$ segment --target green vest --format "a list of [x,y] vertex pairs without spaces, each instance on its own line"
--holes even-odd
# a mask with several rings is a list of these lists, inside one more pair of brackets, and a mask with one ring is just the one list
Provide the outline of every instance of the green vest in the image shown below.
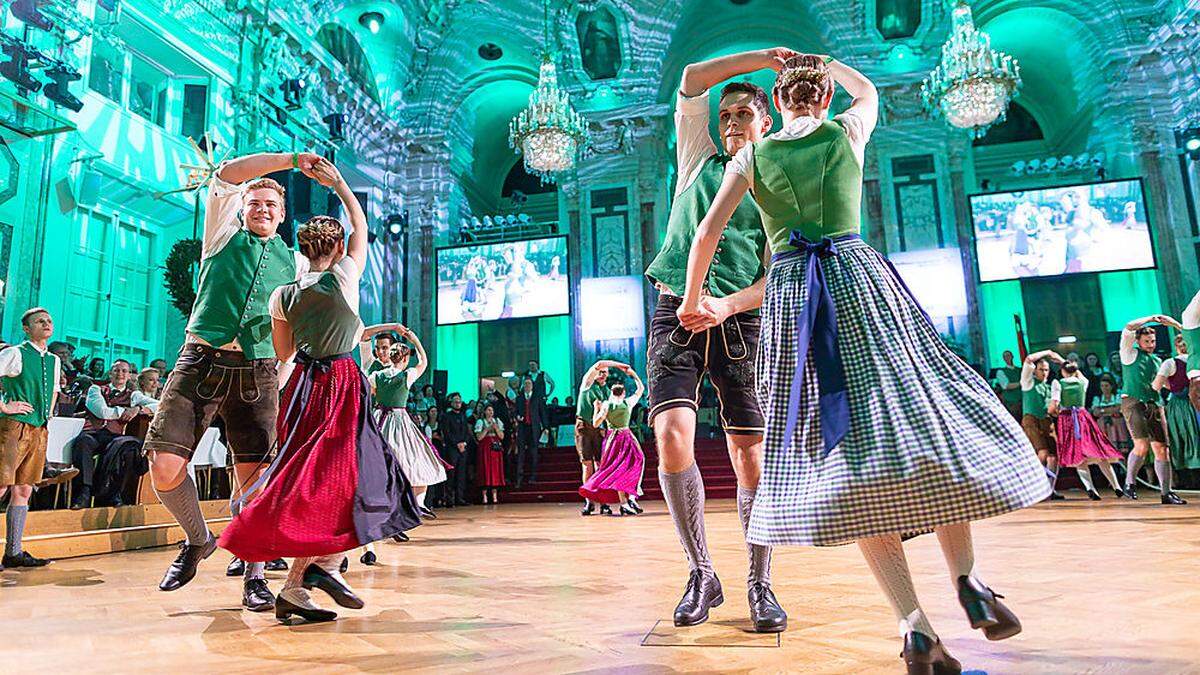
[[358,343],[361,325],[358,315],[347,303],[335,276],[329,272],[323,272],[315,284],[301,289],[297,281],[280,286],[281,302],[284,314],[291,326],[296,347],[311,357],[320,358],[351,352]]
[[623,401],[620,403],[611,404],[606,417],[606,422],[611,429],[628,428],[631,415],[631,411],[627,403]]
[[271,336],[272,323],[267,308],[268,299],[275,288],[295,280],[296,272],[294,254],[278,235],[263,240],[241,228],[219,252],[201,261],[199,289],[186,330],[218,348],[236,339],[248,359],[271,358],[275,356]]
[[1022,392],[1019,386],[1021,371],[1021,367],[1016,366],[1012,367],[1003,367],[1002,369],[1006,376],[1009,384],[1018,384],[1017,388],[1002,390],[1001,395],[1004,400],[1011,403],[1021,402]]
[[[711,205],[720,187],[729,157],[715,154],[702,164],[696,179],[675,199],[670,211],[665,239],[659,252],[644,272],[651,281],[664,284],[673,294],[682,295],[685,291],[687,262],[696,229]],[[765,274],[762,258],[766,238],[758,212],[751,197],[747,194],[735,210],[720,240],[706,279],[707,292],[714,297],[723,297],[752,285]]]
[[1200,370],[1200,327],[1185,329],[1181,330],[1188,348],[1187,367],[1188,372]]
[[22,370],[20,376],[0,378],[6,400],[10,402],[19,401],[28,403],[34,408],[31,412],[18,415],[0,415],[2,417],[17,420],[35,427],[45,426],[54,413],[51,408],[57,384],[54,380],[56,356],[48,352],[41,354],[30,342],[26,341],[17,346],[21,356]]
[[1023,414],[1030,415],[1040,419],[1045,419],[1048,415],[1048,402],[1050,395],[1051,384],[1044,381],[1040,382],[1035,379],[1033,387],[1028,390],[1023,390],[1022,395],[1022,410]]
[[375,360],[367,367],[366,372],[369,375],[375,372],[380,371],[385,369],[385,367],[380,360]]
[[377,404],[397,408],[406,406],[408,402],[410,393],[407,377],[407,369],[398,371],[394,375],[388,376],[381,372],[373,376],[375,387],[375,399]]
[[582,419],[591,424],[594,414],[594,402],[598,400],[602,401],[608,398],[610,394],[610,389],[606,386],[602,386],[595,383],[581,394],[577,403],[577,416]]
[[824,121],[814,132],[802,138],[790,140],[767,139],[752,146],[754,155],[754,199],[760,210],[764,226],[773,254],[793,249],[788,243],[792,230],[798,230],[810,241],[859,232],[863,174],[844,129],[836,122]]
[[1137,357],[1133,364],[1122,364],[1122,394],[1140,401],[1157,403],[1161,400],[1159,394],[1153,389],[1152,384],[1161,365],[1161,360],[1156,355],[1137,349]]
[[1083,407],[1085,402],[1086,388],[1081,381],[1062,379],[1060,382],[1060,405],[1065,408]]

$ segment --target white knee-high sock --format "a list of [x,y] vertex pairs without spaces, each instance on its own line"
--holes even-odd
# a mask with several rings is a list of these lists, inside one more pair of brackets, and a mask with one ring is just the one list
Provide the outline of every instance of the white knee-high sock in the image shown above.
[[936,639],[936,634],[919,605],[899,535],[890,534],[871,538],[861,539],[857,542],[868,565],[892,607],[899,622],[899,629],[902,637],[912,630]]
[[423,491],[418,493],[414,492],[415,497],[417,502],[420,507],[425,507],[425,501],[426,493],[427,492]]
[[1076,467],[1076,472],[1081,482],[1089,492],[1094,492],[1095,489],[1090,471],[1090,465],[1084,464]]
[[1120,485],[1110,462],[1106,461],[1101,461],[1097,463],[1102,473],[1113,489],[1118,489]]
[[935,532],[952,578],[952,582],[957,583],[958,577],[967,576],[977,580],[974,573],[975,564],[972,535],[969,522],[961,522],[936,528]]

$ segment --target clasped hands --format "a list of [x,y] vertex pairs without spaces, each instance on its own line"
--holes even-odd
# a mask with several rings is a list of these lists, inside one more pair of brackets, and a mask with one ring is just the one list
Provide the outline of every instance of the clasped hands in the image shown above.
[[702,332],[721,324],[734,312],[725,298],[717,298],[705,295],[701,297],[694,308],[688,307],[690,303],[684,302],[676,312],[681,325],[687,330],[694,333]]

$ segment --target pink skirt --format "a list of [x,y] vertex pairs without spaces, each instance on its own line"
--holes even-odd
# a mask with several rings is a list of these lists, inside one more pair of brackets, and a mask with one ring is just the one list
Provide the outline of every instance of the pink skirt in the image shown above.
[[1124,459],[1100,428],[1090,413],[1082,408],[1074,407],[1061,410],[1057,420],[1057,440],[1059,465],[1065,467],[1076,467],[1084,464],[1089,460],[1118,461]]
[[643,453],[636,439],[629,428],[622,428],[607,434],[604,443],[600,463],[596,471],[578,491],[581,496],[601,503],[610,504],[619,503],[619,492],[638,496],[642,494],[641,485],[645,462]]

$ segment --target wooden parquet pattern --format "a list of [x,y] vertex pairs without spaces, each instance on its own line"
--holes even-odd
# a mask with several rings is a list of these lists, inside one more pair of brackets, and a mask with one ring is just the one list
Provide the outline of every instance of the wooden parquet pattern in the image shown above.
[[[509,505],[455,509],[415,531],[409,544],[380,546],[381,566],[366,568],[353,557],[348,579],[368,601],[364,611],[343,610],[337,623],[284,628],[268,615],[240,611],[240,581],[223,577],[228,556],[220,551],[205,563],[193,584],[173,594],[157,592],[156,582],[176,551],[157,549],[64,560],[44,569],[0,572],[0,663],[4,672],[212,672],[231,673],[474,672],[543,673],[592,672],[794,672],[821,673],[902,672],[896,623],[855,547],[777,550],[774,573],[776,593],[791,616],[790,629],[779,638],[746,634],[744,546],[732,501],[709,502],[708,533],[727,601],[704,627],[677,631],[669,620],[687,571],[664,505],[649,502],[646,515],[636,518],[580,518],[573,506]],[[924,536],[905,545],[923,604],[949,648],[968,670],[992,673],[1200,673],[1200,506],[1161,508],[1149,493],[1141,503],[1068,500],[976,524],[977,570],[1002,593],[1024,622],[1025,633],[1004,643],[991,643],[969,629],[958,607],[936,541]]]

